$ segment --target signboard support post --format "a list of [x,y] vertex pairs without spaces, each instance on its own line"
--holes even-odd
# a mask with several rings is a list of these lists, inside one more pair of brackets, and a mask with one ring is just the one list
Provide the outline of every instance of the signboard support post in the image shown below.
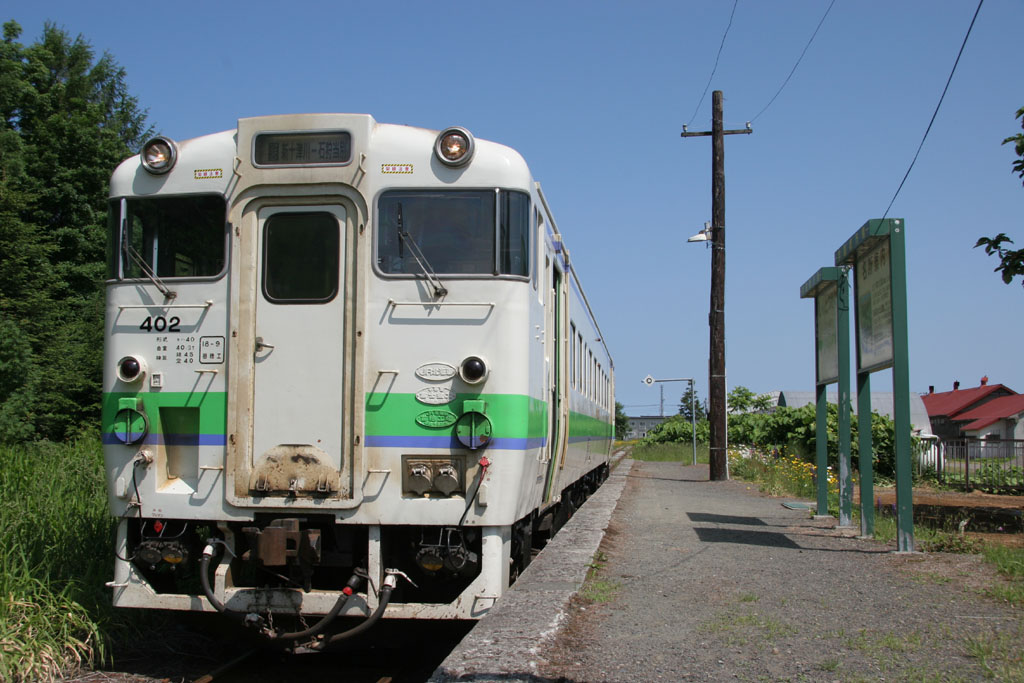
[[839,492],[839,527],[853,527],[852,516],[853,488],[851,461],[851,425],[849,311],[849,286],[846,268],[839,268],[837,275],[837,315],[836,319],[838,359],[838,470]]
[[827,390],[827,384],[817,384],[816,389],[816,488],[817,498],[816,517],[823,517],[828,516],[828,457],[828,441],[827,418],[828,413]]
[[890,238],[893,302],[893,329],[894,347],[893,380],[894,402],[894,444],[895,456],[898,534],[898,550],[902,552],[914,552],[914,542],[912,491],[912,471],[911,430],[909,400],[909,357],[905,239],[902,220],[892,227]]
[[858,407],[858,433],[859,455],[861,534],[862,538],[872,538],[874,533],[874,502],[873,479],[873,464],[871,404],[870,397],[871,388],[870,373],[857,372]]

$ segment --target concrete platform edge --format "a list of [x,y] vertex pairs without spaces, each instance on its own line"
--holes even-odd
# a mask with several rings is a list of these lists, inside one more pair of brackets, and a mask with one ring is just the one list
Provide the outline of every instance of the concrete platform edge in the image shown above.
[[632,468],[633,461],[619,452],[613,458],[613,469],[609,478],[547,545],[512,587],[474,627],[442,663],[429,679],[431,683],[458,681],[544,681],[536,672],[536,656],[543,644],[555,636],[565,617],[570,599],[582,586],[591,559],[598,549]]

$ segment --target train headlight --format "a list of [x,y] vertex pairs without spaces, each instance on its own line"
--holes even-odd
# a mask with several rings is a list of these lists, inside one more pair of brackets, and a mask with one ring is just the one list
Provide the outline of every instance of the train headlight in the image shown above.
[[141,161],[145,169],[152,174],[159,175],[167,173],[174,166],[177,156],[177,147],[173,140],[163,137],[155,137],[144,144],[140,153]]
[[478,356],[470,356],[463,360],[460,366],[459,373],[461,378],[468,384],[478,384],[485,380],[489,373],[488,363]]
[[435,154],[440,162],[448,166],[457,167],[467,164],[472,158],[475,148],[474,138],[466,129],[459,127],[451,127],[441,132],[435,142]]
[[147,368],[145,361],[141,358],[136,356],[126,356],[119,361],[117,365],[117,378],[123,382],[130,383],[140,380],[145,375]]

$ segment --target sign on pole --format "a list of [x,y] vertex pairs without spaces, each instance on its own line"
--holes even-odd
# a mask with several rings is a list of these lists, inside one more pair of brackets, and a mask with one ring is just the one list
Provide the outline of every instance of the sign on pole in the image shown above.
[[827,418],[828,412],[827,385],[838,382],[838,415],[839,525],[844,528],[852,525],[852,489],[849,380],[850,371],[849,330],[849,286],[845,267],[821,267],[801,288],[801,297],[815,299],[816,407],[816,455],[818,515],[827,516],[828,448]]

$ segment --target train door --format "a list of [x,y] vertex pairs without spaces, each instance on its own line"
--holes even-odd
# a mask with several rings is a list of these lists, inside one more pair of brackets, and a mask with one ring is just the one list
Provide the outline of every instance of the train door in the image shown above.
[[348,216],[344,206],[266,207],[258,213],[258,256],[255,301],[255,331],[253,385],[252,467],[248,489],[255,495],[344,495],[340,474],[343,467],[345,387],[345,251]]
[[565,322],[563,284],[563,274],[551,260],[546,258],[545,262],[547,274],[546,281],[551,284],[546,296],[546,355],[549,360],[548,405],[548,422],[547,469],[544,496],[544,502],[549,502],[553,498],[555,475],[560,460],[564,458],[563,437],[567,424],[563,413],[566,406],[564,367],[564,333],[563,329]]

